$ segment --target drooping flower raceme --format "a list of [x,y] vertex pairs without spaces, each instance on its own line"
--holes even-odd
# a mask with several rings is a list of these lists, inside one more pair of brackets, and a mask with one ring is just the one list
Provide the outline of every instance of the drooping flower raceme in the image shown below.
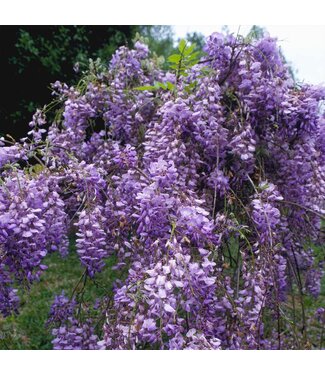
[[[82,271],[80,279],[74,289],[55,297],[49,317],[54,349],[260,349],[305,348],[309,340],[308,313],[304,305],[305,293],[317,299],[324,265],[322,229],[325,211],[325,119],[321,104],[325,97],[325,88],[294,84],[274,39],[268,37],[248,42],[241,38],[215,33],[206,39],[205,56],[194,65],[182,66],[182,62],[171,72],[162,71],[144,43],[137,42],[132,50],[124,46],[117,50],[108,66],[93,66],[75,88],[56,81],[52,86],[54,95],[61,106],[54,114],[52,124],[47,124],[44,110],[37,111],[30,124],[31,132],[19,142],[1,138],[0,157],[0,311],[5,316],[19,311],[18,288],[37,281],[46,268],[42,261],[51,250],[67,254],[69,236],[75,244]],[[98,281],[101,272],[111,267],[118,275],[109,288]],[[85,297],[90,282],[100,291],[98,300],[92,305]],[[315,316],[323,322],[323,311],[320,307]]]

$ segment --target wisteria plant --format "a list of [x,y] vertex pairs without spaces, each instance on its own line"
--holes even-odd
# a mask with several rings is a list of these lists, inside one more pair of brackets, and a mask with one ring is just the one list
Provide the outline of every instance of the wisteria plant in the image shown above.
[[[49,252],[58,251],[64,257],[69,250],[69,240],[74,241],[83,271],[75,288],[55,297],[46,326],[52,329],[54,349],[300,349],[324,347],[324,307],[312,313],[305,306],[306,295],[317,300],[324,268],[325,162],[325,118],[321,103],[325,98],[325,88],[295,82],[277,46],[276,40],[266,36],[259,40],[215,33],[208,37],[203,52],[181,40],[179,52],[169,57],[170,71],[163,70],[142,41],[135,42],[134,49],[120,47],[107,65],[99,61],[93,62],[74,87],[56,81],[52,86],[54,101],[34,114],[27,137],[17,141],[8,136],[1,139],[0,156],[0,311],[5,316],[19,312],[19,289],[29,288],[46,270],[43,260]],[[83,298],[89,283],[97,283],[98,274],[107,267],[113,267],[119,274],[110,290],[104,290],[92,306]]]

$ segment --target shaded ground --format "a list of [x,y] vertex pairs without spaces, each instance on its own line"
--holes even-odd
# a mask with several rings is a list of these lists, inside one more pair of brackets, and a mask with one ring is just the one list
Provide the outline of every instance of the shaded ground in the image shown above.
[[[55,295],[60,294],[62,290],[66,290],[66,295],[70,296],[71,292],[78,282],[83,272],[81,265],[76,253],[74,246],[71,246],[70,254],[66,258],[62,258],[59,254],[54,253],[49,255],[44,262],[48,265],[48,269],[44,272],[39,283],[35,283],[29,292],[21,295],[21,305],[20,314],[16,316],[13,315],[4,319],[0,318],[0,349],[52,349],[51,342],[52,338],[50,330],[45,325],[51,305]],[[87,284],[87,288],[84,297],[86,301],[93,302],[96,298],[101,296],[106,293],[110,294],[112,287],[112,282],[118,275],[108,266],[114,264],[115,260],[112,258],[103,272],[99,274],[96,280],[96,284],[90,280]],[[305,297],[306,316],[311,316],[317,308],[325,306],[325,278],[323,278],[321,296],[316,301],[311,297]],[[325,335],[319,339],[319,332],[314,334],[311,327],[308,338],[309,343],[307,348],[318,348],[325,345]],[[323,340],[323,345],[319,342]]]
[[[33,284],[30,291],[21,295],[21,303],[20,314],[16,316],[13,315],[4,319],[0,318],[0,349],[52,349],[51,339],[51,330],[46,328],[45,325],[51,305],[55,296],[65,290],[68,297],[83,273],[81,265],[74,248],[72,248],[68,257],[63,258],[58,254],[54,253],[49,255],[46,259],[45,264],[49,267],[43,274],[39,283]],[[105,291],[90,281],[87,285],[85,296],[86,301],[95,301],[96,297],[100,297]],[[105,285],[106,289],[111,289],[113,277],[116,277],[110,267],[105,267],[105,271],[96,279],[101,285]],[[109,262],[113,263],[114,259]]]

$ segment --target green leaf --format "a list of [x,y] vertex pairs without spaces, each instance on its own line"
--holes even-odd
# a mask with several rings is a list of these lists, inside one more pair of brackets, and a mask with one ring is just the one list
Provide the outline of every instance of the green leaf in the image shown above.
[[174,54],[170,56],[169,55],[168,60],[169,62],[176,63],[178,64],[181,59],[181,55],[177,54]]
[[161,88],[165,90],[167,89],[167,85],[161,82],[156,81],[154,84],[154,87],[158,88],[157,89]]
[[176,86],[172,83],[168,81],[167,82],[167,86],[168,90],[172,91],[175,87]]
[[192,53],[187,59],[190,61],[196,59],[196,60],[200,58],[199,57],[200,52],[199,51]]
[[158,89],[154,86],[141,86],[133,88],[136,90],[143,91],[152,91]]
[[186,48],[184,52],[184,56],[188,56],[191,55],[191,54],[195,48],[196,46],[196,45],[194,42],[193,44]]
[[187,63],[187,67],[191,67],[197,64],[199,60],[194,60],[192,61]]
[[187,44],[185,39],[181,39],[178,46],[178,50],[183,54],[186,47],[186,43]]
[[158,82],[160,81],[156,81],[155,80],[154,85],[140,86],[134,88],[135,90],[144,91],[153,91],[161,89],[166,90],[168,89],[168,83]]
[[194,88],[197,84],[197,81],[195,80],[196,81],[192,81],[189,85],[190,88]]

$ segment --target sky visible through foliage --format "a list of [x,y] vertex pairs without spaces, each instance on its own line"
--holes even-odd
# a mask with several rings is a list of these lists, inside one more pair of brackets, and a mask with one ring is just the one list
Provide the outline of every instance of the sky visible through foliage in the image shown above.
[[[281,48],[286,58],[292,65],[299,80],[314,84],[318,84],[325,83],[325,71],[324,67],[325,53],[325,46],[324,42],[325,34],[325,25],[319,25],[302,26],[298,25],[290,26],[259,25],[267,30],[272,37],[277,37]],[[185,37],[187,33],[196,32],[201,33],[205,36],[209,35],[213,32],[222,30],[222,26],[218,25],[176,25],[172,27],[177,38]],[[230,32],[237,33],[239,28],[241,35],[247,35],[253,25],[228,25]]]

